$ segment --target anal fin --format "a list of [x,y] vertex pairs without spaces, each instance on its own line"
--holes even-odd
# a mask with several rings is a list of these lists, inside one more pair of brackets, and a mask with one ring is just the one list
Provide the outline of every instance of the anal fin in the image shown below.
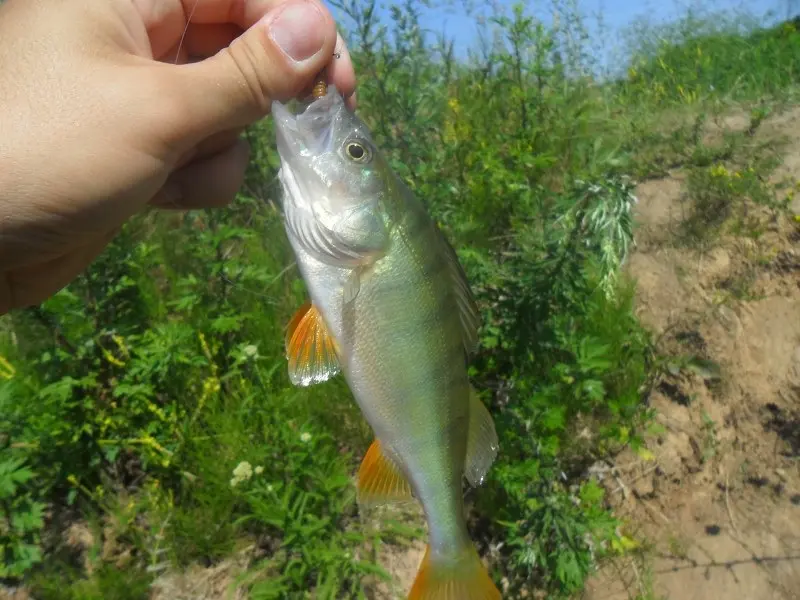
[[292,384],[300,386],[307,386],[326,381],[340,372],[340,366],[336,350],[335,341],[329,333],[320,313],[311,303],[307,302],[297,311],[288,325],[285,342],[289,374]]
[[367,506],[409,501],[413,500],[412,487],[395,461],[385,453],[379,440],[375,439],[371,445],[365,455],[359,468],[357,488],[359,505]]
[[499,443],[493,419],[474,389],[470,386],[470,419],[468,433],[467,450],[464,474],[472,487],[480,486],[497,455],[499,447]]

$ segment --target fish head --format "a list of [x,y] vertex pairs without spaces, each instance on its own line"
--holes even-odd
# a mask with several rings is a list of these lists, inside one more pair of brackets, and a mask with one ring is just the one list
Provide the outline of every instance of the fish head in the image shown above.
[[389,171],[385,160],[374,144],[367,126],[347,107],[334,85],[330,85],[325,95],[310,102],[296,102],[297,110],[289,104],[274,102],[272,109],[281,164],[279,176],[283,189],[283,208],[288,232],[293,241],[324,262],[340,265],[364,264],[384,253],[388,243],[388,224],[383,205]]

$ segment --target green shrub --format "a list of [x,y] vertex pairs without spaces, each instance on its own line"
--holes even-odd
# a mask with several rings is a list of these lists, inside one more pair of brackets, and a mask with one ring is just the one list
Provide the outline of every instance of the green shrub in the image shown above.
[[41,530],[44,524],[43,517],[45,506],[42,502],[37,501],[29,486],[35,475],[25,464],[24,460],[8,455],[0,458],[0,558],[0,578],[11,578],[20,576],[42,560],[39,546]]

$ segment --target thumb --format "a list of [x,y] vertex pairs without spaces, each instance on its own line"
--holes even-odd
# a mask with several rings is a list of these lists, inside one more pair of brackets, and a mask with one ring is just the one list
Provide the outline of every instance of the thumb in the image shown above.
[[212,57],[200,62],[181,66],[179,72],[170,74],[171,84],[177,87],[175,97],[181,99],[180,121],[186,125],[181,134],[195,141],[226,130],[241,128],[265,116],[269,112],[272,100],[288,100],[311,86],[314,79],[332,60],[337,37],[334,20],[326,8],[316,0],[287,0],[278,4],[227,47]]

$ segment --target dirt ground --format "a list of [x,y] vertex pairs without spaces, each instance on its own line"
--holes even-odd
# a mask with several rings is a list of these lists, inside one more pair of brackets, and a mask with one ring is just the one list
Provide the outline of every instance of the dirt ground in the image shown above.
[[[655,459],[646,461],[628,451],[617,458],[614,470],[606,470],[604,480],[617,514],[628,522],[631,533],[649,543],[640,560],[626,559],[606,565],[588,585],[583,600],[670,599],[781,600],[800,599],[800,279],[800,225],[791,217],[753,210],[766,232],[759,238],[727,236],[705,252],[677,247],[672,236],[686,209],[681,174],[639,185],[637,250],[627,268],[637,281],[637,312],[659,338],[660,349],[673,356],[691,354],[716,363],[721,368],[668,373],[648,399],[664,431],[648,442]],[[764,125],[762,135],[783,134],[791,137],[782,164],[773,179],[800,179],[800,109],[780,115]],[[795,200],[790,213],[800,214],[800,204]]]

